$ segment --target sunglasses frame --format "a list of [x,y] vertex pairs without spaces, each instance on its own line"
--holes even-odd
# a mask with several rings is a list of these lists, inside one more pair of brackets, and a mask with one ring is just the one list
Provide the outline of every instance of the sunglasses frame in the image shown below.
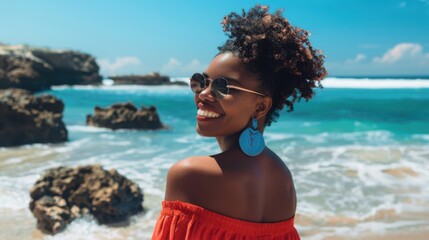
[[[194,77],[197,74],[203,77],[204,81],[204,89],[203,87],[200,93],[206,89],[209,87],[212,87],[212,83],[217,79],[220,79],[225,81],[227,85],[225,86],[228,90],[228,92],[225,94],[221,92],[219,92],[223,95],[227,95],[229,94],[229,89],[234,89],[250,93],[259,95],[265,97],[266,95],[252,90],[236,86],[232,85],[230,85],[227,78],[223,77],[218,77],[214,79],[211,79],[207,77],[203,74],[199,73],[194,73],[190,79],[191,82]],[[217,95],[218,94],[213,94],[217,100],[223,99],[223,97],[221,98],[216,97]],[[198,93],[197,93],[192,89],[192,85],[191,84],[191,90],[196,94],[200,94]],[[207,80],[208,81],[210,82],[208,86],[207,84]]]

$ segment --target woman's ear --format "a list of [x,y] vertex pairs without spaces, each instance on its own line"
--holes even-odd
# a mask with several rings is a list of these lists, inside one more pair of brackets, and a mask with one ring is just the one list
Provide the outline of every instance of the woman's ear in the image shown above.
[[262,118],[263,117],[267,114],[270,109],[272,105],[272,98],[267,96],[260,99],[257,104],[255,113],[254,117],[258,119]]

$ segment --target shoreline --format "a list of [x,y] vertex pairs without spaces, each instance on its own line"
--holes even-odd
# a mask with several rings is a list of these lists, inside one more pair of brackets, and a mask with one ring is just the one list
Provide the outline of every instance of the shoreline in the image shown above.
[[[146,213],[132,217],[131,224],[126,227],[105,226],[96,224],[94,220],[89,217],[85,217],[78,219],[67,227],[65,231],[53,236],[43,233],[36,228],[36,220],[31,216],[31,212],[26,209],[7,211],[1,211],[2,215],[6,215],[13,216],[13,218],[7,218],[0,220],[0,224],[1,228],[14,229],[13,232],[3,231],[0,234],[1,239],[15,240],[22,239],[74,239],[76,236],[76,231],[80,231],[87,236],[102,239],[124,239],[129,238],[150,239],[160,209],[156,209],[154,201],[150,204],[154,208],[146,209]],[[409,240],[407,239],[420,240],[426,239],[429,234],[429,225],[422,223],[416,226],[406,226],[394,229],[376,230],[375,226],[381,222],[368,222],[367,228],[356,230],[357,226],[350,228],[341,223],[337,225],[302,226],[298,224],[295,224],[301,239],[312,240],[358,240],[362,239],[369,240]]]

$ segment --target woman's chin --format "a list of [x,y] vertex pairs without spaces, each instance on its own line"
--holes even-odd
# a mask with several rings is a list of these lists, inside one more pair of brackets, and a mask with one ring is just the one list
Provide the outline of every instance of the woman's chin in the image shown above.
[[198,125],[197,123],[196,130],[197,134],[204,137],[215,137],[219,135],[219,133],[217,129],[213,129],[209,130],[210,129],[204,129],[199,126]]

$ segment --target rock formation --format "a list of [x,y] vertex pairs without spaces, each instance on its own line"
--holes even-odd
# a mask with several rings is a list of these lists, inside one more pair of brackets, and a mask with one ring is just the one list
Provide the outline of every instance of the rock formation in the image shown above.
[[54,85],[96,84],[100,84],[102,79],[99,73],[99,67],[92,56],[81,52],[64,50],[55,50],[36,48],[20,45],[15,46],[5,45],[0,45],[0,89],[13,88],[22,88],[33,92],[48,89]]
[[34,96],[28,91],[20,89],[9,89],[5,90],[0,90],[0,146],[14,146],[35,143],[55,143],[67,141],[67,137],[68,133],[62,120],[62,113],[64,109],[64,105],[62,101],[50,95]]
[[134,104],[130,103],[119,103],[113,105],[106,109],[99,107],[95,107],[95,116],[87,115],[87,120],[86,118],[87,125],[106,128],[115,129],[151,129],[151,130],[164,128],[156,111],[156,108],[152,106],[148,108],[143,106],[139,111]]
[[138,186],[120,174],[114,169],[107,171],[98,165],[90,165],[73,168],[61,167],[49,169],[41,176],[30,190],[31,201],[30,204],[30,209],[37,220],[37,225],[39,229],[46,233],[55,234],[64,229],[66,225],[81,215],[90,213],[94,216],[98,223],[103,224],[116,223],[124,221],[130,216],[142,211],[143,194]]
[[126,85],[124,84],[131,85],[187,85],[186,83],[182,82],[171,82],[169,77],[167,76],[163,76],[156,72],[151,74],[145,75],[136,75],[114,76],[109,76],[109,80],[110,79],[114,80],[114,85]]

